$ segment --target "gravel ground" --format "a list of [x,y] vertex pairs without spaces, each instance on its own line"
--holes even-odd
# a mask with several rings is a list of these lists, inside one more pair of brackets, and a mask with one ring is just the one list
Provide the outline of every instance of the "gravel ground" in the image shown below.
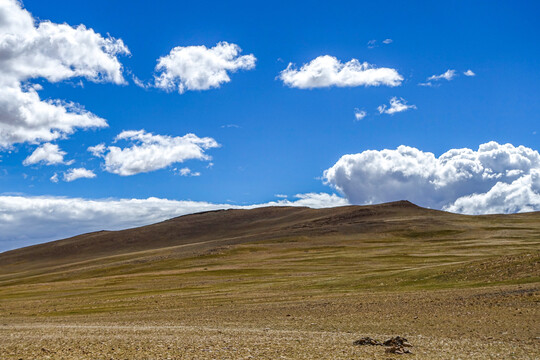
[[[539,318],[540,288],[534,285],[422,292],[370,293],[328,296],[300,300],[232,302],[228,304],[195,303],[185,302],[173,296],[161,297],[157,306],[144,311],[103,313],[67,316],[17,315],[3,316],[0,325],[0,359],[309,359],[540,359],[540,331]],[[397,335],[405,336],[412,345],[412,354],[387,354],[384,346],[354,346],[353,341],[366,336],[382,341]]]
[[[482,341],[468,338],[462,339],[442,339],[437,337],[421,336],[408,337],[409,342],[413,344],[412,354],[399,355],[387,354],[383,346],[353,346],[353,342],[358,336],[350,333],[336,332],[273,330],[269,329],[214,328],[185,326],[114,326],[92,325],[56,325],[46,324],[14,325],[0,327],[0,334],[3,344],[0,352],[3,359],[384,359],[404,357],[414,359],[539,359],[538,343],[512,342],[486,339]],[[362,334],[385,339],[391,335],[369,334]]]

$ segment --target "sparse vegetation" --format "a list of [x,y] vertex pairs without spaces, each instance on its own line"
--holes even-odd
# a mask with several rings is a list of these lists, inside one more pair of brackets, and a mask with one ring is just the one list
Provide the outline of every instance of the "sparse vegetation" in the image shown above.
[[[367,359],[406,356],[423,359],[464,358],[468,359],[501,358],[532,359],[540,357],[540,328],[538,324],[540,297],[540,213],[477,217],[449,214],[400,203],[368,207],[348,207],[322,210],[279,208],[214,212],[183,217],[144,228],[117,232],[102,232],[0,254],[0,359],[25,358],[234,359],[252,358],[327,359]],[[402,334],[414,345],[414,355],[388,354],[376,347],[352,346],[353,341],[363,337],[385,338]]]

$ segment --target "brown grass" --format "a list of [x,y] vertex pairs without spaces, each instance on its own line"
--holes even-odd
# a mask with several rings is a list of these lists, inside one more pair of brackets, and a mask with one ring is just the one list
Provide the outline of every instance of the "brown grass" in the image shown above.
[[[119,232],[101,232],[0,254],[0,358],[103,359],[279,359],[361,359],[409,357],[422,359],[479,358],[535,359],[540,357],[540,213],[488,216],[464,216],[423,209],[404,202],[366,207],[346,207],[330,209],[280,208],[212,212],[181,217],[147,227]],[[353,340],[367,335],[381,340],[394,335],[406,336],[413,345],[413,355],[387,355],[382,347],[353,347]]]

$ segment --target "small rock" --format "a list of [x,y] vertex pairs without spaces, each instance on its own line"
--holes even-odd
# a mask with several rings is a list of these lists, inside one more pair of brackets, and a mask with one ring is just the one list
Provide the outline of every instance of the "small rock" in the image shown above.
[[382,344],[380,341],[373,339],[369,337],[364,337],[360,339],[353,342],[353,345],[363,346],[364,345],[378,346],[382,346]]
[[408,341],[407,339],[400,336],[396,336],[387,340],[383,343],[385,346],[395,346],[408,347],[412,347],[412,346]]
[[397,345],[396,346],[392,346],[386,349],[385,353],[400,354],[409,354],[412,352],[407,348],[403,346]]

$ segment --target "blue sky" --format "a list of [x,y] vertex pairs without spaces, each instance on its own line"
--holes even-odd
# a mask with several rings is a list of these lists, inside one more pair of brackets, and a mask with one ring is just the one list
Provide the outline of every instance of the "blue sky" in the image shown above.
[[[464,213],[510,212],[540,210],[539,179],[539,72],[538,68],[540,28],[537,21],[540,5],[533,1],[415,2],[276,2],[257,4],[252,2],[96,1],[91,2],[26,0],[22,5],[10,0],[1,0],[0,9],[15,6],[29,11],[37,27],[42,20],[74,27],[83,24],[103,38],[121,39],[131,55],[109,55],[120,62],[124,85],[74,74],[56,81],[41,75],[22,75],[14,81],[23,85],[40,84],[39,98],[44,101],[56,99],[75,103],[107,122],[108,128],[78,129],[54,139],[33,138],[4,145],[1,155],[1,191],[5,201],[19,200],[25,205],[0,205],[0,233],[6,249],[87,231],[137,225],[192,211],[164,212],[158,218],[135,217],[130,221],[104,223],[98,217],[84,224],[53,207],[39,208],[57,217],[38,213],[29,218],[18,217],[34,199],[77,199],[81,201],[156,198],[177,201],[189,200],[224,206],[245,206],[280,201],[295,202],[295,194],[336,194],[329,201],[326,197],[313,206],[329,206],[345,203],[372,203],[406,198],[426,206]],[[87,147],[101,144],[123,148],[142,145],[134,140],[113,142],[116,136],[127,130],[143,130],[154,135],[180,137],[190,133],[215,140],[220,146],[203,150],[209,158],[173,162],[155,170],[122,176],[107,170],[104,158],[92,156]],[[207,90],[166,91],[155,84],[157,59],[168,56],[174,47],[215,46],[220,42],[236,45],[243,50],[236,57],[253,55],[255,67],[226,72],[231,79]],[[289,85],[279,76],[291,62],[299,73],[302,66],[322,56],[331,56],[343,65],[353,59],[377,69],[393,69],[401,78],[398,86],[332,85],[307,89]],[[22,165],[35,149],[46,143],[56,145],[65,153],[63,163],[48,165],[44,162]],[[12,229],[24,220],[55,227],[58,222],[72,222],[73,226],[41,236],[32,232],[17,236]],[[453,149],[471,148],[472,156],[460,151],[458,165],[450,170],[433,159]],[[415,163],[419,170],[412,174],[397,168],[407,162],[394,154],[377,152],[372,159],[365,150],[393,150]],[[96,177],[65,181],[64,174],[73,168],[91,170]],[[394,96],[398,103],[414,107],[393,114],[381,113],[377,108],[385,103],[387,111]],[[0,133],[14,130],[5,126],[9,115],[0,103]],[[431,81],[431,86],[421,86],[429,77],[442,74],[453,69],[455,76]],[[9,47],[5,39],[15,30],[0,28],[1,42]],[[419,150],[412,155],[395,149],[403,145]],[[187,167],[195,176],[181,176],[178,170]],[[355,120],[355,110],[367,112],[363,119]],[[26,61],[39,68],[39,63],[14,56],[13,61]],[[479,150],[480,145],[496,141],[497,146]],[[345,154],[357,155],[352,161],[340,160]],[[146,85],[142,87],[134,84],[133,75]],[[464,157],[470,162],[462,172]],[[80,43],[74,53],[85,51]],[[477,194],[481,199],[464,198]],[[424,190],[413,194],[411,188]],[[470,69],[475,76],[464,75]]]

